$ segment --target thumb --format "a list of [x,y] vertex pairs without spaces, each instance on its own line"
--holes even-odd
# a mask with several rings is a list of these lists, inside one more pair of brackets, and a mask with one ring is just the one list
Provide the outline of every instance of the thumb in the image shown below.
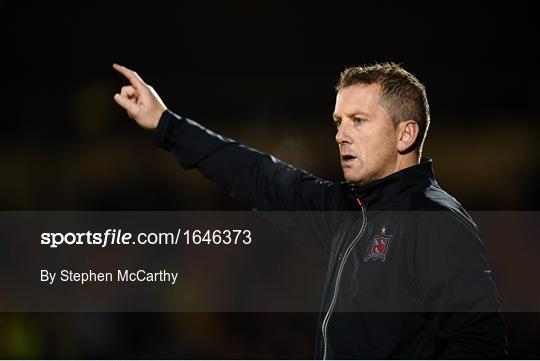
[[117,93],[117,94],[114,95],[114,99],[116,103],[126,110],[129,114],[133,115],[137,114],[139,110],[139,106],[132,100],[128,99],[127,97]]

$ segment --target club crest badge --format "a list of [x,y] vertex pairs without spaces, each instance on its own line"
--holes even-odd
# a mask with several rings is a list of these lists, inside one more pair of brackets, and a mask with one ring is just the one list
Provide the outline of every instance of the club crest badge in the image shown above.
[[383,263],[386,259],[387,254],[389,248],[392,235],[386,234],[386,228],[387,227],[383,226],[379,235],[374,236],[372,241],[366,253],[365,257],[364,262],[371,260],[381,260]]

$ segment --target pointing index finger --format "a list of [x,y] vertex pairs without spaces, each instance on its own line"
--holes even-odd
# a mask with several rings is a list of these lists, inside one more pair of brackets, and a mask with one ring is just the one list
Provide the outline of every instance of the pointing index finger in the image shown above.
[[122,66],[118,64],[113,64],[113,68],[120,73],[126,77],[134,87],[138,90],[142,89],[145,84],[143,80],[138,76],[138,74],[124,66]]

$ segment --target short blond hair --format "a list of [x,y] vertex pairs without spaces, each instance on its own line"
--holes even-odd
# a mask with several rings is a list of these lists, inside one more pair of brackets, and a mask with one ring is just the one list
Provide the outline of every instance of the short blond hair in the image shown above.
[[340,75],[340,79],[336,87],[336,91],[357,84],[379,84],[381,90],[380,99],[380,103],[388,112],[393,122],[397,124],[403,121],[410,120],[417,122],[419,129],[419,135],[413,147],[416,150],[421,154],[423,145],[430,123],[430,115],[428,102],[425,87],[415,76],[404,69],[399,65],[395,63],[376,63],[376,64],[346,68]]

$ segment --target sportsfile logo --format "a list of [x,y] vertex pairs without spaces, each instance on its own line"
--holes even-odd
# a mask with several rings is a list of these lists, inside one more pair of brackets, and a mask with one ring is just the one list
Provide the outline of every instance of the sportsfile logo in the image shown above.
[[177,245],[181,230],[179,228],[176,235],[173,233],[138,233],[134,238],[131,232],[126,232],[120,229],[108,229],[104,232],[93,232],[89,231],[85,232],[51,233],[41,233],[41,245],[45,245],[51,248],[57,248],[61,245],[88,245],[105,247],[109,245],[114,245],[147,244],[151,245],[160,244],[166,244]]

